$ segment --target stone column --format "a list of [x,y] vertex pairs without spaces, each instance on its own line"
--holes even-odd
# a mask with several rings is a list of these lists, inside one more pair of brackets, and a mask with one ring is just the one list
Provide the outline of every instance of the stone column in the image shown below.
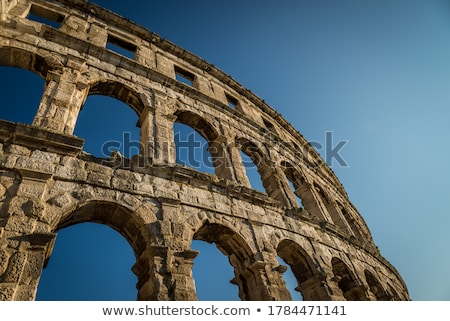
[[215,168],[215,172],[218,177],[226,179],[232,181],[237,182],[236,174],[234,169],[234,165],[232,161],[232,157],[230,154],[229,146],[234,143],[228,141],[225,136],[220,136],[215,141],[210,143],[209,150],[213,158],[213,164]]
[[32,125],[48,130],[71,135],[73,133],[78,115],[82,105],[86,99],[89,89],[87,85],[79,81],[80,72],[83,67],[83,63],[71,58],[65,67],[56,58],[51,63],[55,68],[47,73],[47,77],[43,96],[40,103],[38,110]]
[[272,269],[267,263],[258,260],[249,265],[235,266],[235,278],[230,281],[233,284],[237,285],[239,288],[239,295],[242,301],[263,301],[286,300],[291,300],[290,294],[285,285],[282,275],[287,269],[278,268]]
[[167,274],[167,256],[168,248],[164,246],[149,246],[147,249],[136,262],[132,269],[138,279],[137,287],[138,291],[138,300],[147,301],[169,301],[169,292],[165,282]]
[[269,273],[269,277],[271,289],[273,292],[276,301],[288,301],[292,300],[291,294],[290,294],[288,289],[287,288],[283,278],[283,274],[287,271],[287,267],[283,265],[280,265],[272,269],[271,273]]
[[179,201],[166,198],[159,198],[161,209],[158,215],[159,221],[149,227],[150,232],[154,237],[154,242],[159,244],[149,245],[144,251],[137,261],[133,269],[138,278],[138,300],[177,300],[190,301],[197,300],[197,297],[192,272],[195,257],[198,255],[198,251],[187,249],[188,244],[183,242],[184,223],[175,223],[179,215]]
[[[157,165],[166,165],[173,166],[176,162],[176,150],[175,146],[173,125],[177,117],[170,114],[166,105],[169,103],[167,97],[159,93],[155,93],[155,112],[153,116],[153,150],[153,163]],[[149,136],[152,133],[148,132]]]
[[14,233],[5,229],[0,237],[2,244],[9,244],[5,249],[0,249],[0,257],[2,260],[0,267],[0,301],[30,301],[35,299],[38,285],[42,270],[53,246],[56,234],[41,232],[43,233],[24,234]]
[[242,158],[240,154],[241,146],[238,142],[231,142],[227,144],[228,155],[230,155],[231,165],[233,169],[234,175],[236,181],[239,185],[244,186],[248,188],[252,188],[250,182],[247,176],[245,168],[242,163]]
[[155,145],[156,145],[155,136],[156,129],[155,122],[155,111],[153,107],[147,107],[141,114],[138,123],[138,127],[140,127],[140,133],[141,155],[143,156],[146,165],[152,165],[156,154]]
[[46,173],[44,165],[37,160],[26,162],[23,159],[17,163],[24,168],[20,170],[22,179],[14,196],[10,198],[5,220],[5,224],[0,234],[1,243],[3,246],[0,250],[0,300],[34,300],[39,280],[44,264],[52,249],[55,234],[46,232],[47,226],[41,222],[45,221],[45,206],[41,200],[46,191],[48,181],[51,177],[51,173]]
[[194,281],[192,275],[192,270],[194,259],[198,255],[198,251],[187,250],[185,251],[174,251],[165,246],[149,246],[148,250],[143,254],[133,267],[133,272],[138,276],[138,300],[175,301],[193,301],[197,300]]
[[340,288],[338,284],[342,277],[338,276],[333,276],[333,274],[331,274],[324,280],[326,283],[326,287],[329,289],[330,293],[330,300],[335,301],[345,301],[346,299],[344,296],[343,292]]
[[195,256],[196,258],[200,251],[192,250],[187,250],[183,251],[174,253],[170,270],[171,274],[170,291],[173,295],[173,300],[180,301],[192,301],[197,300],[197,297],[194,279],[193,280],[192,270],[194,262]]
[[347,300],[358,301],[366,301],[370,300],[369,288],[361,284],[359,284],[355,282],[354,286],[343,294],[345,296]]

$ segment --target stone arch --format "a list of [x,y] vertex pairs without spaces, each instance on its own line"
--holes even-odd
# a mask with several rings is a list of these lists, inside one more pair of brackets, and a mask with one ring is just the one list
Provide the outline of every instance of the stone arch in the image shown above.
[[175,122],[183,124],[188,126],[199,133],[204,138],[208,144],[208,150],[211,156],[215,174],[219,177],[228,179],[232,178],[230,168],[226,165],[229,164],[228,157],[224,140],[214,126],[208,120],[196,113],[182,109],[178,109],[173,115],[176,117]]
[[364,272],[367,284],[368,284],[370,292],[374,295],[377,301],[386,301],[390,299],[386,292],[382,286],[379,280],[375,277],[373,273],[372,273],[366,269]]
[[210,243],[215,243],[219,250],[227,256],[228,256],[230,264],[234,267],[235,278],[231,282],[239,287],[239,297],[243,300],[264,300],[267,293],[263,291],[264,287],[259,268],[255,266],[256,261],[255,256],[248,243],[239,233],[230,228],[222,224],[212,223],[207,220],[201,226],[193,235],[193,239],[200,240]]
[[351,301],[367,300],[367,296],[365,294],[362,286],[358,282],[356,277],[353,273],[343,261],[337,257],[333,257],[331,261],[332,271],[334,275],[333,280],[341,291],[346,300]]
[[295,277],[298,285],[295,290],[300,292],[302,295],[304,300],[308,300],[317,301],[326,299],[328,296],[327,292],[323,284],[322,279],[316,265],[310,256],[302,247],[292,240],[284,239],[279,242],[277,249],[278,255],[284,262],[290,266]]
[[[33,104],[26,107],[21,113],[21,120],[14,119],[14,120],[7,117],[3,118],[6,120],[10,120],[14,122],[22,122],[28,124],[35,123],[39,109],[39,106],[43,98],[43,92],[48,71],[52,70],[57,65],[52,64],[52,59],[29,51],[12,47],[7,48],[0,48],[0,66],[5,67],[17,68],[26,71],[30,72],[43,81],[40,88],[41,92],[36,94],[36,101],[33,101]],[[30,85],[27,83],[22,81],[21,85]],[[26,95],[28,100],[30,95]]]
[[320,197],[321,201],[325,204],[329,204],[330,203],[330,199],[329,195],[325,192],[324,188],[321,186],[315,181],[313,183],[314,190],[315,189]]
[[242,152],[243,152],[249,156],[255,164],[260,170],[264,169],[264,165],[265,166],[267,167],[268,163],[268,156],[263,153],[261,148],[255,143],[245,138],[241,137],[237,137],[236,140],[237,145],[238,145]]
[[261,151],[263,150],[255,143],[243,137],[237,137],[236,140],[237,147],[244,153],[249,156],[255,165],[261,178],[262,184],[267,194],[272,198],[277,200],[283,204],[289,206],[293,205],[285,193],[284,187],[281,181],[282,178],[277,171],[273,163],[270,162],[270,157]]
[[348,233],[350,229],[347,221],[343,214],[340,210],[336,208],[336,203],[333,202],[331,197],[327,191],[319,184],[314,180],[313,185],[315,191],[318,196],[319,205],[326,214],[330,219],[332,223],[340,228],[343,232]]
[[139,117],[143,112],[148,104],[145,95],[132,88],[128,85],[117,81],[102,79],[92,83],[89,90],[88,95],[102,95],[110,97],[117,99],[121,101],[133,109]]
[[77,206],[63,217],[55,228],[55,232],[65,227],[80,223],[88,222],[104,224],[112,228],[118,232],[128,241],[134,252],[137,258],[145,249],[149,242],[148,229],[147,225],[140,216],[136,215],[133,210],[118,203],[104,200],[90,200]]
[[37,74],[44,79],[46,78],[48,71],[60,67],[59,61],[53,58],[49,57],[45,57],[36,53],[37,52],[32,52],[18,48],[12,47],[2,47],[0,50],[0,66],[4,66],[17,67],[23,69],[28,70]]
[[[305,210],[312,215],[324,221],[328,221],[328,216],[323,199],[324,195],[321,195],[317,190],[316,186],[319,186],[316,182],[310,183],[303,172],[291,163],[287,161],[281,161],[280,166],[285,176],[285,178],[292,182],[295,192],[294,190],[295,195],[299,197],[302,201]],[[320,191],[324,191],[323,190],[320,186]]]
[[196,130],[202,137],[209,142],[215,141],[219,136],[219,135],[215,128],[203,117],[193,112],[179,109],[174,114],[176,117],[176,122],[178,122],[189,126]]
[[63,216],[55,228],[55,232],[63,228],[80,223],[88,222],[104,224],[115,230],[125,238],[130,245],[136,258],[136,262],[132,269],[133,273],[137,276],[138,281],[136,286],[138,290],[138,299],[145,299],[150,298],[148,294],[158,290],[149,290],[148,281],[156,278],[155,274],[143,267],[146,263],[147,256],[152,246],[158,242],[151,233],[159,234],[155,225],[151,223],[155,213],[147,213],[149,209],[141,207],[133,209],[113,201],[103,200],[91,200],[81,203]]
[[[2,87],[2,107],[0,110],[0,119],[9,122],[31,125],[36,116],[42,97],[42,90],[45,86],[45,82],[40,75],[22,68],[7,66],[0,66],[0,77],[6,80],[6,81]],[[22,94],[24,88],[27,88],[27,95]],[[20,113],[19,110],[17,106],[20,106]],[[11,78],[11,82],[7,80]]]
[[[128,158],[132,158],[132,156],[137,154],[141,155],[145,153],[145,147],[147,147],[142,138],[146,136],[142,129],[142,115],[147,114],[148,110],[153,107],[152,93],[146,94],[132,87],[130,84],[111,79],[104,78],[88,81],[89,84],[86,90],[85,96],[79,106],[75,108],[79,109],[73,126],[73,130],[77,135],[82,137],[93,136],[91,130],[96,126],[82,126],[89,122],[93,122],[94,118],[96,123],[102,121],[98,116],[99,111],[94,108],[88,108],[82,111],[87,105],[97,107],[98,106],[102,107],[101,112],[108,113],[110,109],[104,108],[111,106],[118,106],[112,110],[116,117],[112,118],[112,123],[108,126],[108,130],[102,132],[99,136],[103,138],[103,143],[107,141],[112,141],[117,142],[115,146],[104,150],[99,145],[95,146],[96,150],[101,150],[101,154],[95,154],[91,149],[90,153],[102,158],[111,156],[111,150],[120,150]],[[87,98],[93,96],[97,97],[88,102]],[[91,141],[87,141],[85,147],[90,145]],[[86,117],[93,114],[97,115],[94,117]],[[105,98],[111,98],[111,100],[105,100]],[[78,114],[80,112],[85,114]]]
[[35,300],[84,300],[88,301],[97,300],[136,300],[137,294],[136,286],[137,282],[136,273],[133,273],[132,268],[136,260],[133,250],[127,240],[115,230],[104,224],[81,222],[58,230],[57,236],[51,250],[51,258],[48,265],[44,264],[39,280]]
[[297,204],[300,206],[303,205],[304,208],[305,206],[303,198],[307,198],[307,195],[305,195],[304,190],[301,186],[305,186],[306,180],[303,174],[291,164],[289,162],[285,161],[281,161],[281,162],[280,166],[287,180],[291,182],[293,187],[293,193],[300,199],[302,204]]

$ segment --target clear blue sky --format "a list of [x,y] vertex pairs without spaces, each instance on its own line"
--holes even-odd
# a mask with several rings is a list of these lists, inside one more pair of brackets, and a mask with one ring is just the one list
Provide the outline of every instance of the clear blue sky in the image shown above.
[[[448,205],[450,198],[449,142],[450,128],[450,2],[443,0],[378,0],[226,1],[138,1],[132,2],[97,0],[99,4],[135,21],[217,66],[262,98],[278,111],[309,140],[324,144],[325,133],[331,131],[335,142],[348,141],[340,153],[349,166],[341,166],[335,162],[331,165],[355,205],[366,221],[383,256],[395,266],[404,278],[413,300],[450,300],[449,270],[450,220]],[[60,233],[52,259],[44,276],[39,298],[48,300],[47,292],[56,293],[58,285],[73,295],[69,278],[77,273],[57,264],[77,265],[70,261],[76,251],[70,247],[74,240],[81,242],[91,236],[99,247],[111,245],[109,233],[117,233],[101,226],[92,226],[81,234],[76,228],[68,228]],[[35,75],[2,69],[2,88],[7,88],[0,118],[14,118],[19,108],[10,106],[36,106],[36,102],[26,103],[31,99],[39,100],[43,83]],[[135,298],[134,277],[129,270],[134,261],[131,250],[122,238],[118,237],[113,251],[123,258],[102,266],[100,273],[108,272],[107,280],[123,281],[123,288],[105,289],[104,295],[120,293],[124,300]],[[237,289],[230,285],[223,290],[211,282],[218,280],[225,284],[233,277],[226,258],[216,251],[204,250],[195,263],[198,269],[204,264],[219,264],[214,270],[223,271],[224,276],[210,275],[209,288],[198,281],[200,298],[222,294],[227,297],[212,297],[212,299],[237,299]],[[88,122],[98,125],[88,109],[100,112],[106,105],[104,100],[95,107],[96,97],[89,97],[76,132],[87,139],[86,149],[96,148],[93,138],[89,139]],[[37,96],[17,97],[17,85],[29,78],[38,83]],[[125,131],[136,125],[132,114],[128,118],[109,113],[110,121],[121,120]],[[90,256],[87,260],[98,267],[109,258],[100,258],[96,264]],[[87,276],[87,272],[71,283],[80,285]],[[203,258],[209,252],[217,254],[217,258]],[[198,280],[205,275],[195,270]],[[126,110],[120,106],[117,115]],[[318,150],[324,158],[326,150]]]

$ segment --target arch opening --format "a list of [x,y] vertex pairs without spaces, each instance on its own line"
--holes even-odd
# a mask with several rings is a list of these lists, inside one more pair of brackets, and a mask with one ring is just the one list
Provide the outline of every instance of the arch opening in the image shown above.
[[190,126],[179,123],[174,123],[174,134],[176,153],[176,162],[177,164],[189,167],[199,171],[208,173],[215,174],[215,168],[213,164],[211,152],[209,152],[208,143],[199,132]]
[[346,209],[340,202],[337,202],[338,207],[343,217],[349,225],[350,228],[352,232],[358,239],[363,240],[363,234],[361,233],[361,229]]
[[242,300],[251,300],[253,294],[251,290],[255,285],[255,278],[248,275],[248,267],[254,260],[251,250],[240,235],[228,228],[222,225],[209,223],[207,221],[194,235],[193,240],[203,241],[211,244],[214,243],[219,251],[229,258],[229,263],[234,269],[234,278],[229,282],[239,287],[239,298]]
[[331,263],[335,281],[342,292],[346,300],[351,301],[366,300],[367,298],[363,292],[363,287],[360,286],[355,278],[345,263],[341,260],[333,256]]
[[114,202],[106,201],[89,201],[82,204],[73,211],[64,217],[55,230],[59,230],[66,227],[80,223],[90,222],[103,224],[108,226],[120,233],[128,242],[132,248],[137,259],[146,248],[149,242],[148,238],[149,238],[147,226],[137,214],[137,213],[132,210]]
[[[103,253],[110,253],[110,255],[116,255],[120,263],[126,265],[128,281],[131,279],[130,275],[132,266],[135,273],[134,264],[137,258],[140,258],[150,243],[148,232],[148,226],[143,222],[141,217],[134,211],[114,202],[104,201],[90,201],[81,204],[74,210],[66,214],[55,228],[55,231],[61,231],[58,236],[55,245],[57,246],[59,237],[68,231],[75,231],[76,233],[68,236],[68,242],[76,246],[72,251],[63,249],[62,254],[65,255],[65,259],[73,252],[78,251],[77,245],[82,245],[78,243],[84,241],[83,237],[87,237],[92,232],[88,231],[76,232],[81,228],[85,226],[97,228],[96,232],[90,236],[91,238],[86,241],[85,251],[81,251],[91,256],[97,256]],[[132,277],[134,283],[132,288],[127,282],[128,295],[126,300],[136,300],[137,296],[136,287],[140,280],[136,284],[136,277]],[[98,243],[102,241],[109,247],[105,251],[101,249],[97,251],[93,251]],[[115,268],[114,263],[102,268],[101,273],[106,273]],[[107,294],[101,293],[101,299],[109,300]],[[129,251],[124,254],[119,251],[120,248],[125,248]],[[57,260],[51,255],[48,266],[51,264],[52,260]],[[130,297],[131,289],[133,288],[133,298]],[[120,243],[119,245],[114,245],[113,240]],[[100,223],[98,224],[85,224],[83,223]],[[115,232],[111,235],[111,228]],[[56,252],[57,247],[53,254],[58,255]],[[112,282],[117,280],[108,280]],[[143,276],[137,275],[138,278]],[[64,267],[60,270],[64,271]]]
[[240,146],[240,152],[242,165],[244,168],[252,188],[268,194],[269,195],[278,193],[278,186],[271,186],[278,183],[274,180],[273,173],[270,167],[267,163],[265,157],[256,144],[243,138],[238,138],[236,141],[237,145]]
[[244,166],[251,188],[252,188],[261,192],[266,193],[266,191],[264,187],[261,175],[257,166],[253,160],[248,154],[241,150],[240,149],[240,154],[242,162],[243,167]]
[[[0,119],[29,125],[32,124],[34,118],[37,112],[42,95],[44,86],[44,80],[34,73],[15,66],[5,66],[0,68],[1,78],[9,81],[2,81],[2,108],[0,108]],[[23,94],[24,86],[27,91],[26,95]]]
[[0,48],[0,66],[5,66],[16,67],[30,71],[38,75],[44,79],[46,78],[48,71],[52,69],[51,63],[52,59],[50,58],[46,58],[35,53],[24,50],[18,48],[10,47]]
[[289,163],[285,161],[281,161],[281,168],[282,168],[285,175],[288,183],[290,187],[296,198],[297,203],[300,207],[304,208],[304,206],[300,190],[301,186],[303,185],[305,180],[304,179],[298,171]]
[[199,240],[193,240],[191,248],[200,252],[196,258],[193,268],[193,276],[195,281],[197,297],[199,301],[232,301],[239,300],[238,292],[235,285],[228,281],[233,279],[233,267],[231,266],[227,256],[223,253],[213,244],[208,244],[207,242]]
[[389,300],[389,296],[387,295],[378,279],[370,272],[367,270],[364,271],[366,281],[372,294],[376,297],[377,301],[385,301]]
[[292,270],[291,266],[286,262],[279,256],[277,258],[279,264],[285,266],[286,266],[287,270],[283,273],[283,279],[290,294],[292,300],[295,301],[302,301],[303,297],[302,293],[298,290],[298,283],[294,273]]
[[190,167],[199,171],[214,174],[218,174],[218,170],[224,165],[224,152],[220,143],[216,142],[219,135],[212,125],[200,116],[188,111],[179,111],[175,113],[176,119],[174,126],[174,133],[176,152],[176,163],[182,165]]
[[277,247],[277,253],[281,260],[287,264],[294,275],[296,284],[294,286],[292,282],[287,286],[290,287],[291,295],[293,299],[309,301],[311,300],[315,301],[320,300],[325,297],[323,292],[324,290],[319,279],[316,275],[315,269],[313,267],[314,265],[311,258],[301,246],[294,242],[286,239],[280,242]]
[[86,138],[83,150],[98,158],[109,158],[113,152],[118,152],[126,158],[131,159],[133,155],[141,154],[140,132],[137,126],[138,116],[128,105],[118,98],[113,96],[95,95],[91,92],[79,114],[75,128],[74,134],[79,137]]
[[121,235],[109,227],[101,224],[89,223],[81,223],[59,230],[52,256],[47,266],[43,271],[38,288],[36,300],[41,301],[58,301],[62,300],[69,301],[91,301],[104,300],[125,301],[136,300],[137,295],[136,284],[136,276],[132,273],[131,268],[135,260],[133,252],[128,243]]
[[144,111],[145,105],[142,99],[140,94],[132,89],[128,86],[122,83],[111,81],[99,81],[91,86],[89,91],[89,95],[101,95],[111,97],[116,99],[124,103],[130,107],[139,115]]

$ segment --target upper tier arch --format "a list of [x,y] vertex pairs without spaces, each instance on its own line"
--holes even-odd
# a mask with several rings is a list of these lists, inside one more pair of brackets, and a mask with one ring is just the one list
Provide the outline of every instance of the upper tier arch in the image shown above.
[[54,69],[59,68],[60,66],[57,61],[56,61],[49,56],[45,57],[35,52],[30,51],[19,48],[9,47],[0,47],[0,65],[3,66],[17,67],[23,69],[28,70],[38,75],[44,79],[46,79],[48,71]]

